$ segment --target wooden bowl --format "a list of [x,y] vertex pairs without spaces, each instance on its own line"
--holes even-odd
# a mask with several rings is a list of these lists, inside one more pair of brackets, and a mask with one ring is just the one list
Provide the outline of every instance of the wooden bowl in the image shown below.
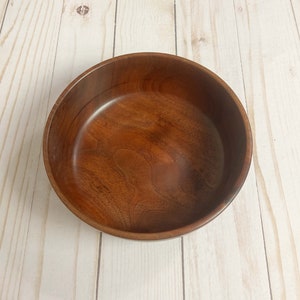
[[43,150],[45,167],[53,188],[66,206],[76,215],[87,223],[104,232],[126,238],[145,240],[169,238],[187,233],[207,223],[220,213],[233,199],[241,187],[247,175],[252,156],[252,143],[250,126],[245,112],[237,97],[227,85],[217,76],[205,68],[191,61],[176,56],[156,53],[139,53],[117,57],[98,64],[83,73],[68,86],[57,100],[49,116],[44,133]]

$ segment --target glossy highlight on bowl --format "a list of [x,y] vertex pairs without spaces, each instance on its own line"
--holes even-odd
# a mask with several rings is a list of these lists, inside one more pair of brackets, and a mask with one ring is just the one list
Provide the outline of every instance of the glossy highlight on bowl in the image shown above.
[[65,205],[76,215],[87,223],[104,232],[121,237],[140,240],[151,240],[169,238],[182,235],[198,228],[216,217],[235,197],[245,180],[251,162],[252,150],[251,130],[247,116],[238,98],[223,80],[199,64],[177,56],[159,53],[136,53],[116,57],[95,65],[70,83],[55,103],[48,118],[44,133],[43,150],[45,167],[52,186]]

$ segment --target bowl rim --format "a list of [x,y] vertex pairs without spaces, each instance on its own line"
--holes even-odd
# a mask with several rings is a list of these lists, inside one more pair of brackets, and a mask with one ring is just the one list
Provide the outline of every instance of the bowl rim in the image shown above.
[[[253,150],[253,143],[250,123],[245,109],[238,97],[225,81],[212,71],[198,63],[180,56],[171,54],[156,52],[137,52],[118,56],[105,60],[89,68],[70,82],[56,100],[48,116],[44,130],[43,137],[43,160],[47,175],[54,190],[60,199],[69,210],[86,223],[103,232],[119,237],[134,240],[158,240],[178,237],[193,231],[205,225],[214,219],[228,207],[234,199],[242,187],[245,181],[250,168]],[[60,105],[64,100],[67,94],[84,78],[93,72],[109,64],[125,59],[139,57],[148,57],[150,56],[176,60],[189,65],[203,72],[223,88],[227,92],[237,108],[242,119],[245,128],[246,144],[246,150],[243,162],[242,168],[227,196],[223,198],[221,202],[209,213],[196,221],[178,228],[173,229],[166,231],[149,233],[125,231],[100,224],[88,217],[75,207],[69,199],[64,195],[56,181],[52,172],[52,168],[50,163],[48,149],[48,140],[53,119],[56,112]]]

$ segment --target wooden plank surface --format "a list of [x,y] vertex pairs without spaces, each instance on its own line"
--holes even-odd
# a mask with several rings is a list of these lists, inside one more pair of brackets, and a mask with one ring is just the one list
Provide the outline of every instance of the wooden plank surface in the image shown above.
[[[97,293],[98,263],[99,255],[100,233],[82,222],[68,211],[66,207],[62,205],[55,193],[51,190],[47,210],[47,221],[44,225],[44,233],[40,237],[44,248],[43,253],[43,268],[36,276],[40,278],[39,287],[39,298],[51,297],[61,299],[94,299]],[[52,81],[48,105],[48,112],[59,94],[68,83],[86,69],[112,55],[115,7],[115,1],[94,1],[84,2],[89,11],[85,14],[81,2],[71,0],[65,1],[61,17],[61,22]],[[25,283],[27,277],[31,272],[32,259],[29,251],[27,265],[27,272],[23,276]],[[29,228],[30,238],[36,241],[36,224]],[[23,294],[25,300],[33,286],[28,285]],[[39,206],[36,200],[33,204],[33,209]],[[94,28],[100,28],[95,33]]]
[[[112,55],[115,7],[115,1],[89,1],[90,12],[85,15],[77,14],[77,8],[81,5],[76,1],[65,1],[64,6],[57,4],[54,11],[52,2],[40,2],[35,3],[24,3],[18,12],[21,16],[11,17],[9,10],[6,20],[10,21],[18,31],[16,35],[10,32],[10,23],[4,29],[4,45],[2,50],[9,59],[14,59],[18,54],[9,55],[9,51],[20,51],[20,59],[24,59],[25,69],[20,62],[14,66],[11,62],[1,75],[7,77],[20,75],[19,85],[26,87],[23,98],[9,96],[0,100],[6,100],[7,104],[5,108],[1,125],[8,126],[1,133],[9,132],[4,138],[11,139],[11,144],[3,140],[2,164],[7,164],[7,175],[2,171],[4,185],[2,194],[1,213],[7,213],[2,217],[4,232],[1,259],[3,265],[0,282],[4,285],[0,289],[3,299],[17,296],[23,299],[46,298],[71,299],[94,299],[96,292],[96,283],[98,268],[99,242],[99,233],[80,221],[65,208],[51,189],[45,174],[40,150],[44,123],[49,110],[64,87],[76,76],[90,66]],[[24,35],[23,48],[28,47],[28,51],[16,46],[12,50],[8,47]],[[7,147],[13,147],[19,150],[18,156]],[[16,91],[8,85],[8,94]],[[9,79],[8,83],[18,84],[16,80]],[[26,124],[18,126],[18,118]],[[94,28],[100,28],[95,35]],[[15,182],[5,180],[5,176]],[[24,17],[21,13],[24,5]],[[47,22],[38,26],[38,22]],[[37,34],[38,30],[46,31]],[[37,120],[31,116],[39,116]],[[8,122],[4,119],[8,115]],[[11,71],[10,66],[16,69]],[[36,15],[36,20],[31,18]]]
[[[264,254],[264,244],[261,226],[260,212],[254,172],[251,168],[246,182],[240,193],[231,206],[215,220],[203,228],[184,237],[184,262],[186,299],[270,299],[267,268]],[[230,85],[246,107],[235,19],[234,7],[226,2],[220,0],[210,1],[176,1],[178,54],[189,58],[202,64],[218,74]]]
[[10,0],[0,0],[0,32],[1,34],[1,30],[3,25],[4,20],[4,16],[5,16],[9,1]]
[[300,221],[299,217],[300,207],[300,202],[296,200],[299,189],[300,167],[299,131],[300,125],[298,114],[300,107],[299,99],[300,95],[300,42],[290,1],[278,1],[254,1],[250,5],[244,1],[235,1],[239,37],[246,96],[249,109],[249,115],[255,135],[254,143],[255,149],[253,162],[255,166],[259,196],[261,200],[262,215],[267,257],[269,267],[270,281],[273,299],[300,299],[300,275],[299,271],[300,247]]
[[[50,1],[20,1],[8,6],[1,34],[1,47],[0,54],[1,64],[0,79],[1,83],[0,134],[0,243],[0,299],[16,299],[19,294],[26,246],[28,245],[27,240],[29,224],[33,221],[31,210],[33,198],[43,194],[47,197],[50,188],[49,183],[44,176],[40,177],[42,165],[40,154],[41,134],[46,115],[46,106],[43,102],[47,98],[50,89],[59,25],[61,14],[61,5]],[[41,266],[32,263],[31,268],[33,272]],[[32,252],[31,256],[39,255],[41,258],[43,251],[39,253]],[[37,217],[45,221],[43,211]],[[36,228],[42,231],[43,227]]]
[[291,0],[292,9],[292,13],[296,23],[296,29],[299,37],[300,39],[300,1],[298,0]]
[[[236,0],[230,1],[162,0],[130,0],[76,1],[0,0],[0,284],[0,299],[264,299],[300,299],[300,203],[298,199],[300,171],[300,121],[297,114],[300,109],[300,2],[296,0]],[[47,116],[58,95],[71,80],[87,68],[98,62],[116,55],[143,51],[151,51],[177,54],[199,62],[217,73],[233,88],[247,110],[253,131],[254,149],[253,163],[244,186],[236,199],[220,216],[206,226],[181,238],[156,242],[139,242],[120,239],[101,233],[82,222],[67,210],[51,188],[44,170],[41,152],[42,133]]]

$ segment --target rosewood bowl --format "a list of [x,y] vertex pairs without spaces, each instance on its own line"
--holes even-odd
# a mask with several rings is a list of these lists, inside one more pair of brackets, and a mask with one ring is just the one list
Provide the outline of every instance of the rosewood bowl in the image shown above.
[[96,65],[85,72],[68,85],[55,104],[50,114],[44,131],[43,150],[45,167],[52,186],[65,205],[76,215],[87,223],[104,232],[121,237],[142,240],[151,240],[175,237],[189,232],[207,223],[220,213],[233,199],[240,189],[247,175],[252,156],[252,143],[250,126],[245,112],[237,97],[229,87],[216,75],[202,66],[183,58],[167,54],[151,53],[140,53],[121,56],[108,60]]

